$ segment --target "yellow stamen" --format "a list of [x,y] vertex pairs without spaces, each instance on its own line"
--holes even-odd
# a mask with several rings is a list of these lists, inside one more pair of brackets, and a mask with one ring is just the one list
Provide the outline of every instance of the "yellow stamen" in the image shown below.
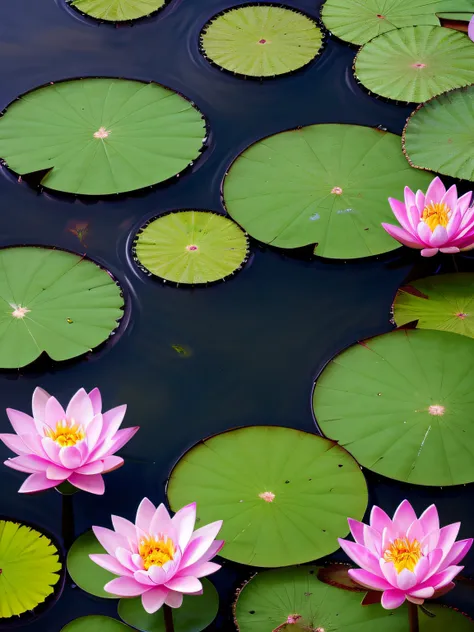
[[139,553],[143,561],[145,570],[149,570],[150,567],[154,565],[162,567],[166,563],[173,560],[176,550],[173,541],[166,536],[162,535],[158,536],[150,536],[140,541]]
[[422,556],[421,545],[416,539],[410,540],[407,538],[397,538],[390,545],[384,553],[384,560],[388,562],[393,562],[395,568],[398,574],[405,569],[413,572],[418,562]]
[[57,422],[55,429],[45,427],[44,432],[45,436],[50,438],[62,447],[68,447],[76,445],[79,442],[85,439],[85,433],[83,427],[75,422],[73,419],[69,420],[64,419]]
[[436,203],[432,202],[424,208],[421,219],[428,225],[432,232],[433,232],[438,225],[445,227],[447,226],[450,218],[451,209],[444,203]]

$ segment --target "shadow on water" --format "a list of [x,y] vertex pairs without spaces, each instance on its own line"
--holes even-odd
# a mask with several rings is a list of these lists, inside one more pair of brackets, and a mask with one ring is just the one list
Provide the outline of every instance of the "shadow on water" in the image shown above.
[[[147,494],[156,502],[164,501],[164,487],[170,468],[184,451],[203,437],[244,424],[275,424],[315,431],[309,400],[314,377],[332,356],[356,340],[391,330],[390,304],[397,289],[412,270],[415,257],[397,252],[385,257],[349,263],[325,261],[302,253],[286,253],[252,243],[252,257],[245,269],[229,281],[205,288],[177,289],[152,280],[135,268],[129,249],[131,233],[150,217],[172,209],[197,208],[223,212],[219,190],[226,168],[243,149],[260,138],[285,129],[313,123],[341,122],[383,127],[400,134],[410,108],[385,103],[366,94],[352,78],[351,67],[355,50],[329,37],[323,55],[299,73],[263,83],[235,78],[209,65],[198,53],[198,31],[214,13],[244,2],[225,0],[174,1],[160,14],[131,26],[100,25],[66,8],[62,1],[16,0],[2,9],[0,48],[0,110],[18,95],[45,83],[78,76],[119,76],[159,82],[183,93],[207,116],[211,129],[210,145],[188,173],[166,186],[118,199],[90,200],[39,192],[5,171],[0,178],[0,246],[23,243],[53,245],[87,254],[108,267],[128,291],[131,319],[118,342],[87,358],[59,365],[47,360],[33,370],[0,373],[1,405],[28,411],[34,386],[39,385],[65,401],[80,387],[101,389],[106,409],[127,402],[126,425],[140,425],[142,429],[125,449],[126,466],[107,476],[105,498],[78,493],[66,503],[66,512],[74,507],[76,536],[93,524],[108,525],[111,512],[132,518],[140,499]],[[367,473],[371,499],[391,511],[406,495],[419,511],[436,500],[443,522],[463,521],[463,536],[472,535],[474,524],[468,487],[435,489],[405,486]],[[24,475],[4,468],[2,472],[2,513],[36,523],[61,536],[61,496],[53,491],[30,498],[16,494]],[[45,616],[27,628],[33,632],[56,632],[74,617],[96,613],[116,615],[115,603],[93,599],[68,583],[62,598]],[[231,630],[229,603],[238,584],[250,575],[251,569],[227,562],[215,580],[222,596],[222,613],[210,630]],[[287,4],[317,17],[314,0],[288,0]],[[469,592],[456,592],[457,606],[474,614]],[[435,271],[434,262],[417,263],[411,275],[420,276]],[[0,432],[9,432],[8,419],[0,414]],[[466,560],[468,572],[474,573],[474,553]],[[11,455],[1,444],[0,459]]]

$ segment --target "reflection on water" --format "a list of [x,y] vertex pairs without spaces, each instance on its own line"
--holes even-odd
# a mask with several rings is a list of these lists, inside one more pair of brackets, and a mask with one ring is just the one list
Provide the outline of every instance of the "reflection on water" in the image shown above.
[[[156,503],[164,500],[164,487],[169,470],[187,448],[207,435],[245,424],[277,424],[314,431],[310,402],[313,378],[333,355],[358,339],[390,330],[390,305],[396,290],[412,268],[413,257],[397,253],[375,260],[348,263],[317,260],[300,253],[289,255],[252,243],[253,261],[231,280],[206,288],[172,288],[136,270],[129,252],[130,237],[147,219],[176,208],[203,208],[222,212],[220,185],[225,171],[237,154],[257,139],[282,130],[312,123],[342,122],[385,127],[399,134],[410,109],[373,99],[356,84],[350,71],[355,49],[330,39],[322,57],[298,74],[265,83],[237,79],[210,66],[198,53],[197,37],[203,24],[215,13],[241,0],[175,0],[160,15],[130,27],[99,25],[64,8],[61,1],[17,0],[2,7],[0,25],[0,109],[18,95],[46,82],[72,77],[105,75],[154,80],[184,93],[205,113],[211,126],[210,147],[189,172],[169,185],[130,196],[96,201],[36,192],[3,169],[0,173],[0,245],[28,243],[55,245],[86,254],[107,267],[119,279],[129,300],[130,325],[105,349],[84,359],[59,365],[44,360],[34,367],[16,372],[0,372],[0,400],[3,406],[29,411],[32,391],[37,384],[66,402],[79,387],[100,387],[106,408],[128,402],[126,425],[142,425],[142,429],[124,449],[125,467],[106,476],[106,495],[102,498],[79,493],[73,497],[76,536],[92,524],[108,525],[111,512],[132,518],[140,499],[147,494]],[[418,511],[436,500],[444,523],[463,520],[463,538],[472,535],[474,524],[468,500],[469,488],[430,489],[405,486],[368,474],[372,500],[391,512],[406,495]],[[36,522],[59,535],[61,528],[61,495],[53,491],[32,498],[16,494],[24,475],[2,468],[2,513]],[[71,619],[89,613],[116,614],[115,603],[97,601],[68,584],[63,598],[45,617],[27,628],[33,632],[56,632]],[[214,578],[222,595],[223,614],[211,629],[230,630],[230,612],[225,606],[232,599],[237,583],[250,575],[250,570],[225,562],[223,571]],[[447,597],[474,614],[467,589]],[[415,277],[433,273],[436,263],[416,259]],[[287,0],[287,4],[315,15],[314,0]],[[0,412],[0,432],[9,432],[8,418]],[[0,459],[8,458],[10,452],[1,444]],[[473,551],[465,562],[474,573]]]

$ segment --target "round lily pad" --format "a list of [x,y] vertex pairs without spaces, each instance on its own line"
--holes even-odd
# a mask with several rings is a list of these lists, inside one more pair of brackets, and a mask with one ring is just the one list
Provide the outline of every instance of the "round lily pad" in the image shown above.
[[268,4],[251,4],[244,6],[234,7],[215,16],[204,28],[201,34],[201,51],[207,59],[221,68],[239,75],[254,77],[270,77],[290,73],[307,65],[317,56],[323,46],[323,34],[317,23],[309,17],[294,9]]
[[421,103],[445,91],[464,86],[474,82],[474,47],[466,34],[438,26],[415,26],[391,31],[375,38],[361,48],[355,59],[354,68],[356,78],[370,91],[383,97],[399,101]]
[[[239,632],[267,632],[271,630],[281,632],[299,631],[310,632],[322,631],[341,632],[406,632],[408,625],[406,605],[394,610],[385,610],[379,605],[361,607],[361,594],[333,587],[317,580],[318,566],[306,566],[305,567],[273,570],[259,573],[245,585],[238,595],[234,610],[236,626]],[[444,632],[449,629],[458,632],[472,632],[473,621],[456,610],[429,603],[429,610],[436,616],[432,618],[419,610],[420,632]]]
[[314,125],[273,135],[256,143],[242,153],[231,166],[224,182],[223,195],[228,212],[251,236],[265,243],[284,248],[295,248],[316,243],[314,253],[323,257],[347,259],[365,257],[390,251],[400,247],[381,226],[381,222],[393,222],[393,215],[386,198],[399,196],[405,185],[415,189],[426,189],[432,178],[408,167],[400,149],[400,137],[387,132],[357,125],[332,124],[328,125]]
[[85,616],[74,620],[67,624],[60,632],[132,632],[132,628],[117,620],[109,617],[98,615],[92,615],[90,616]]
[[332,360],[317,380],[313,395],[313,405],[317,423],[326,436],[337,441],[351,453],[364,467],[395,480],[429,486],[446,486],[474,482],[474,438],[472,385],[474,380],[474,340],[451,333],[425,330],[398,330],[354,345]]
[[8,520],[0,520],[0,623],[5,619],[23,614],[34,609],[54,593],[55,587],[59,583],[62,566],[57,548],[50,539],[35,529],[23,524]]
[[[405,155],[411,166],[421,169],[426,169],[457,178],[474,181],[474,153],[472,149],[472,139],[474,135],[474,85],[445,93],[429,101],[421,106],[412,114],[408,120],[403,133],[403,143]],[[470,46],[474,49],[472,41]]]
[[204,524],[218,520],[224,520],[220,535],[226,543],[219,555],[227,559],[250,565],[266,567],[283,566],[315,560],[338,549],[337,537],[347,534],[347,516],[362,517],[368,503],[366,483],[358,465],[347,452],[332,442],[318,436],[287,428],[260,426],[242,428],[217,435],[202,441],[185,454],[173,469],[168,485],[168,497],[173,510],[196,500],[199,522]]
[[87,15],[104,21],[119,22],[134,20],[145,17],[163,8],[167,0],[68,0],[71,6],[75,8],[82,13]]
[[[324,24],[331,32],[342,40],[361,45],[383,33],[409,26],[422,25],[440,25],[439,20],[436,16],[436,11],[441,10],[443,5],[439,0],[392,0],[388,2],[384,0],[326,0],[322,8],[321,14]],[[453,4],[455,0],[448,0],[445,5],[447,11],[449,2]]]
[[106,554],[105,550],[96,538],[91,529],[79,536],[70,548],[67,558],[67,569],[74,583],[86,592],[95,596],[110,599],[116,599],[117,597],[105,591],[104,587],[107,583],[116,578],[116,575],[104,569],[93,562],[88,555],[93,554]]
[[211,212],[190,210],[170,213],[159,217],[146,224],[140,231],[134,245],[134,252],[140,265],[148,272],[167,280],[180,284],[200,284],[224,279],[242,267],[248,256],[248,240],[246,234],[230,219]]
[[120,288],[108,272],[88,259],[65,251],[38,247],[9,247],[0,250],[0,351],[0,368],[20,368],[34,361],[44,352],[57,361],[71,359],[89,351],[106,341],[117,326],[122,315],[124,302]]
[[206,124],[198,110],[182,96],[157,84],[121,79],[89,78],[61,82],[39,88],[22,96],[11,104],[0,119],[0,154],[10,169],[21,175],[45,171],[40,183],[50,189],[74,194],[103,195],[127,192],[160,183],[180,173],[199,156],[206,138]]
[[[218,594],[212,583],[205,578],[200,580],[203,585],[204,591],[202,595],[184,595],[183,603],[181,607],[173,610],[173,619],[176,632],[199,632],[207,628],[215,618],[218,612],[219,600]],[[166,632],[162,608],[154,614],[148,614],[143,608],[141,597],[136,598],[124,598],[120,600],[118,610],[119,615],[124,621],[142,632]]]
[[395,323],[400,326],[416,321],[419,329],[442,330],[464,335],[474,338],[474,274],[468,273],[457,273],[432,276],[412,282],[409,286],[400,288],[395,298],[393,312]]

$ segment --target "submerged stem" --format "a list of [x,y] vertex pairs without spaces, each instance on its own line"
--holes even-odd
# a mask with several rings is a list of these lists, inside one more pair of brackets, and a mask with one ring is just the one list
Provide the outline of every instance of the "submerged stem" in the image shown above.
[[168,605],[164,604],[163,606],[163,610],[165,626],[165,631],[168,632],[174,632],[175,628],[174,630],[173,615],[172,610]]
[[418,605],[408,602],[408,607],[409,629],[410,632],[419,632]]

